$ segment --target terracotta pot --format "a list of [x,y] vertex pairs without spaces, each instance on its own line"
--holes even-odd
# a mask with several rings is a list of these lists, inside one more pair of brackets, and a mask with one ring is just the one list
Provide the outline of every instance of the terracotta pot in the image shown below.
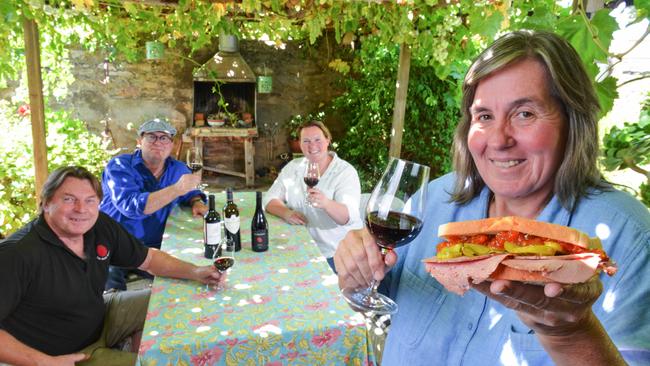
[[302,153],[301,149],[300,148],[300,141],[297,139],[288,139],[290,151],[293,153]]

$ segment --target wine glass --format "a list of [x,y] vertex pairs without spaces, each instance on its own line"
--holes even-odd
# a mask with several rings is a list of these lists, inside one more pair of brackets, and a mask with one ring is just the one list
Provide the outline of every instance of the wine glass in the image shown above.
[[[314,187],[318,184],[320,177],[319,165],[315,162],[308,161],[307,167],[305,172],[304,181],[306,185],[310,188]],[[309,198],[309,194],[307,194],[305,202],[307,206],[313,206]]]
[[[373,190],[366,207],[366,226],[375,239],[377,245],[381,248],[382,258],[391,250],[409,243],[418,235],[422,227],[427,188],[427,184],[429,180],[429,167],[424,165],[392,157],[379,182]],[[379,315],[396,313],[398,308],[397,304],[389,298],[377,292],[378,281],[373,279],[369,287],[365,289],[359,289],[345,288],[342,293],[344,298],[356,311],[371,312]]]
[[[196,145],[188,150],[186,158],[186,164],[193,174],[199,172],[203,169],[203,160],[201,148]],[[207,186],[204,184],[197,185],[197,189],[203,190]]]
[[[214,265],[217,270],[222,274],[229,270],[233,266],[235,262],[235,245],[226,245],[224,240],[220,243],[221,251],[220,255],[214,261]],[[223,287],[220,282],[217,289],[222,291]]]

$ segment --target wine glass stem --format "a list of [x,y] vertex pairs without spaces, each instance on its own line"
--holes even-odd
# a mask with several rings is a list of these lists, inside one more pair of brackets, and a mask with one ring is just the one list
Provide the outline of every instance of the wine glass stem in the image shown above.
[[370,290],[369,292],[367,301],[369,302],[376,297],[378,286],[380,282],[373,278],[373,279],[370,284]]
[[[377,292],[380,281],[377,280],[373,278],[370,284],[368,293],[364,301],[368,304],[372,303],[377,297]],[[385,256],[388,252],[389,250],[383,247],[381,247],[381,252],[382,262],[384,262]]]

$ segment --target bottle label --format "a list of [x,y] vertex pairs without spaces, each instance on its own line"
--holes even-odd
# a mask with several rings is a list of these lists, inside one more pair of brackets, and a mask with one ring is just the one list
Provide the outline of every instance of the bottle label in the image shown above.
[[240,220],[239,216],[236,216],[232,215],[234,216],[224,218],[224,222],[226,230],[232,234],[236,234],[240,229]]
[[221,236],[220,223],[216,222],[218,223],[207,223],[206,226],[206,244],[216,245],[220,243],[221,241]]
[[253,241],[252,246],[259,249],[264,249],[268,248],[268,232],[265,230],[257,230],[253,231],[252,236]]

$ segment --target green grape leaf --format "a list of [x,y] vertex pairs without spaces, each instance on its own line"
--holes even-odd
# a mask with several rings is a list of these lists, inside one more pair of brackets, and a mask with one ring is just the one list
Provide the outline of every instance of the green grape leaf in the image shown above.
[[[596,36],[605,49],[609,49],[613,36],[613,32],[619,29],[618,24],[614,18],[610,14],[610,9],[600,9],[595,13],[590,21],[592,26],[595,28]],[[606,57],[599,60],[601,61],[606,61]]]
[[469,19],[471,30],[471,32],[490,38],[493,38],[496,33],[501,29],[501,25],[504,19],[504,17],[502,13],[496,9],[491,9],[486,7],[481,11],[474,11],[470,14]]
[[597,95],[598,100],[601,107],[600,115],[601,117],[611,111],[613,107],[614,101],[618,96],[617,83],[617,79],[610,76],[599,82],[595,82],[595,87]]
[[587,68],[592,78],[596,75],[597,71],[592,68],[595,60],[606,60],[607,55],[594,41],[587,25],[579,14],[575,14],[564,19],[558,22],[557,29],[558,33],[568,40],[577,51]]

